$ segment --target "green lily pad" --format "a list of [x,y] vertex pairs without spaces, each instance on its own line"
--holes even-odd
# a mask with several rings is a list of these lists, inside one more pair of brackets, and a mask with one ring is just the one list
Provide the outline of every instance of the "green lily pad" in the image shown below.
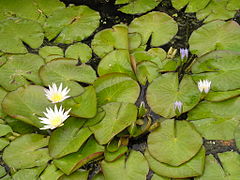
[[117,151],[113,152],[105,151],[104,153],[105,161],[110,162],[114,161],[124,155],[128,150],[127,146],[121,146]]
[[65,57],[69,58],[78,59],[83,63],[85,63],[91,59],[92,55],[92,49],[87,45],[83,43],[76,43],[72,45],[67,48],[65,52]]
[[199,105],[188,113],[188,120],[196,120],[209,118],[222,119],[239,119],[240,115],[239,109],[240,103],[240,99],[238,96],[237,98],[233,98],[225,101],[219,102],[212,102],[204,101],[198,104]]
[[47,62],[51,61],[55,59],[62,58],[64,55],[63,51],[60,47],[56,46],[46,46],[42,47],[39,51],[39,55],[44,59],[45,59],[45,62]]
[[185,11],[186,12],[196,12],[200,10],[205,8],[209,3],[212,0],[200,0],[202,1],[194,0],[171,0],[172,2],[173,7],[177,9],[178,10],[182,9],[183,7],[187,5],[187,7]]
[[195,156],[187,162],[179,166],[171,166],[167,164],[157,161],[156,159],[152,157],[148,150],[146,150],[144,155],[148,162],[151,170],[155,172],[157,174],[161,176],[164,176],[172,178],[183,178],[195,176],[198,176],[202,174],[204,169],[205,153],[205,149],[202,147],[196,156]]
[[45,165],[43,166],[37,167],[29,169],[22,169],[18,171],[12,176],[13,180],[27,180],[25,179],[37,180],[42,171],[44,170],[46,166]]
[[128,4],[118,9],[120,11],[127,14],[137,14],[144,13],[153,9],[163,0],[133,0],[127,0],[121,1],[123,0],[118,0],[114,3],[117,5],[120,4],[124,4],[128,3]]
[[126,103],[112,102],[114,103],[109,103],[103,106],[102,107],[106,113],[106,114],[102,121],[96,125],[90,127],[90,130],[94,133],[95,137],[100,144],[105,144],[109,142],[112,138],[127,127],[131,125],[131,123],[135,122],[137,117],[137,109],[135,105],[130,103]]
[[235,130],[234,135],[235,140],[237,148],[240,150],[240,125],[239,123]]
[[59,84],[62,83],[64,87],[68,87],[70,90],[69,94],[72,96],[76,96],[81,94],[84,90],[83,87],[77,82],[81,82],[91,84],[95,81],[96,77],[96,73],[95,72],[91,67],[91,66],[83,64],[79,66],[75,65],[78,63],[74,60],[56,60],[50,62],[43,66],[40,70],[40,76],[42,80],[44,85],[50,85],[53,83]]
[[94,39],[93,38],[91,45],[93,50],[98,56],[102,58],[103,57],[107,54],[115,49],[123,49],[128,50],[128,29],[126,25],[120,24],[118,25],[116,25],[111,28],[107,29],[105,29],[95,34]]
[[4,138],[0,138],[0,151],[2,151],[10,142],[6,139]]
[[102,108],[98,108],[98,110],[96,114],[93,118],[85,119],[87,120],[85,124],[84,123],[84,127],[90,127],[96,125],[98,123],[105,117],[106,113]]
[[59,180],[88,180],[88,177],[89,171],[81,169],[79,169],[79,170],[68,176],[65,175],[60,178]]
[[239,120],[237,119],[220,119],[209,118],[200,120],[194,121],[192,121],[197,131],[206,139],[223,140],[227,140],[234,139],[234,132],[239,122]]
[[128,50],[115,50],[113,51],[112,51],[104,57],[103,57],[98,66],[98,74],[101,76],[105,74],[114,73],[114,72],[125,73],[129,75],[130,77],[135,78],[135,75],[133,71],[131,66],[129,54]]
[[211,81],[211,90],[216,91],[225,91],[239,89],[240,87],[240,79],[238,75],[239,75],[240,71],[240,53],[238,52],[226,51],[215,51],[210,53],[199,58],[196,62],[192,67],[192,72],[194,73],[193,78],[196,82],[197,81],[201,79],[207,79]]
[[48,145],[49,137],[44,137],[43,135],[35,134],[28,134],[19,137],[15,140],[4,150],[3,155],[3,159],[9,167],[16,169],[29,168],[45,165],[51,158],[48,153],[48,148],[44,147]]
[[124,74],[120,73],[112,73],[99,77],[94,83],[94,85],[96,92],[99,106],[110,102],[124,102],[135,103],[138,97],[140,92],[140,88],[137,82],[135,81],[130,77]]
[[53,40],[56,36],[55,42],[69,44],[74,42],[75,41],[81,41],[91,35],[99,25],[99,20],[100,18],[99,13],[93,10],[86,6],[69,6],[69,7],[62,9],[57,10],[52,13],[48,18],[44,26],[45,34],[48,40]]
[[140,47],[142,38],[140,34],[138,33],[129,33],[128,35],[129,47],[128,47],[130,51],[133,51]]
[[222,1],[216,0],[211,0],[209,4],[203,9],[197,12],[196,15],[198,19],[203,20],[204,20],[205,23],[215,20],[226,20],[234,17],[236,11],[227,9],[227,7],[226,7],[229,1],[230,0],[220,0]]
[[[40,22],[38,23],[43,23],[47,17],[48,16],[54,11],[65,7],[64,3],[58,0],[44,1],[46,0],[36,0],[32,1],[24,0],[11,0],[7,1],[3,0],[0,0],[0,20],[13,17],[19,17],[34,20]],[[21,5],[21,7],[18,6]]]
[[64,174],[61,170],[57,169],[57,168],[54,164],[50,164],[45,170],[40,177],[40,180],[57,180]]
[[31,86],[21,87],[19,88],[15,91],[9,92],[6,96],[2,103],[2,106],[5,113],[10,116],[19,120],[37,127],[41,127],[42,125],[39,119],[38,118],[39,116],[43,116],[43,113],[46,109],[46,107],[52,106],[50,102],[47,99],[44,92],[44,88],[40,86],[34,85],[29,85]]
[[104,151],[104,146],[99,145],[93,138],[90,138],[87,142],[78,152],[70,154],[60,159],[54,160],[53,163],[67,175],[68,175],[75,171],[90,161],[102,155]]
[[129,180],[137,180],[135,179],[142,180],[146,180],[146,176],[148,173],[149,169],[147,161],[141,153],[137,151],[131,151],[126,161],[125,159],[126,157],[124,156],[117,160],[113,162],[102,161],[101,164],[101,165],[105,180],[112,180],[112,179],[116,180],[120,180],[124,179]]
[[24,85],[30,84],[29,80],[35,84],[36,84],[40,85],[41,83],[38,73],[39,68],[44,64],[44,60],[39,56],[34,54],[30,54],[20,55],[15,55],[9,56],[7,57],[8,61],[5,64],[0,67],[0,85],[5,89],[9,91],[11,91],[15,90],[19,87],[23,86]]
[[82,127],[85,122],[85,121],[80,119],[71,117],[66,122],[63,127],[61,127],[55,130],[51,135],[49,142],[49,154],[54,158],[60,158],[71,153],[76,152],[77,152],[86,140],[91,136],[92,132],[87,128],[82,128]]
[[226,100],[240,95],[240,89],[236,89],[238,90],[227,91],[221,92],[213,92],[213,91],[208,93],[206,97],[203,99],[209,100],[207,101],[217,102]]
[[0,51],[4,52],[5,53],[27,53],[27,50],[23,43],[23,42],[30,46],[32,48],[38,48],[43,42],[43,40],[44,36],[42,27],[36,22],[30,20],[15,18],[14,19],[4,20],[0,22],[0,28],[1,32],[0,37],[1,41],[0,46]]
[[186,121],[178,121],[174,122],[174,120],[166,120],[161,123],[161,127],[151,133],[148,138],[148,150],[151,155],[157,160],[163,163],[173,166],[178,166],[186,162],[190,159],[197,154],[202,145],[202,139],[198,132],[194,129],[190,123]]
[[86,87],[84,92],[79,96],[69,99],[68,99],[63,102],[63,106],[67,109],[71,108],[70,114],[76,117],[88,118],[92,118],[96,115],[97,111],[97,101],[96,94],[95,90],[93,86],[90,86]]
[[145,83],[147,82],[151,83],[153,80],[159,76],[160,76],[159,69],[157,65],[157,64],[154,63],[150,61],[143,61],[137,64],[136,75],[139,82],[143,85],[147,84]]
[[237,40],[240,39],[240,26],[236,23],[238,22],[232,21],[225,22],[223,21],[218,20],[206,24],[202,26],[198,29],[194,31],[191,35],[190,40],[189,38],[190,49],[193,54],[197,54],[199,56],[203,55],[211,51],[216,50],[230,50],[234,51],[239,52],[240,46],[240,42]]
[[0,136],[4,136],[8,134],[9,133],[13,132],[11,127],[9,125],[1,124],[0,125]]
[[136,18],[130,23],[129,28],[129,33],[133,33],[136,32],[142,35],[142,45],[146,44],[150,37],[151,37],[151,45],[154,46],[159,46],[165,44],[172,39],[175,34],[177,33],[178,29],[177,24],[171,17],[166,14],[161,12],[156,12],[154,11],[140,17]]
[[178,78],[178,77],[177,73],[166,73],[161,76],[153,81],[149,86],[147,90],[147,102],[154,112],[166,118],[171,118],[175,116],[174,103],[177,101],[181,101],[183,104],[183,112],[187,112],[188,111],[198,104],[198,103],[200,99],[200,93],[196,85],[190,76],[186,75],[185,75],[179,85]]
[[2,166],[0,166],[0,178],[6,175],[7,174],[5,168]]
[[[3,100],[6,95],[7,95],[7,91],[6,91],[2,88],[0,86],[0,103],[1,104]],[[7,115],[3,112],[2,107],[0,104],[0,114],[0,118],[3,118]]]

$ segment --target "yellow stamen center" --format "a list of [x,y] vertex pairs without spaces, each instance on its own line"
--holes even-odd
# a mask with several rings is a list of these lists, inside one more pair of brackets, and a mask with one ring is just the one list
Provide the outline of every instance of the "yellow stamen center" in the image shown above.
[[51,98],[52,101],[55,102],[61,101],[63,98],[62,94],[58,93],[54,94],[53,95]]
[[55,117],[55,118],[51,120],[51,125],[55,127],[59,126],[60,124],[61,126],[61,118],[62,117],[59,116]]

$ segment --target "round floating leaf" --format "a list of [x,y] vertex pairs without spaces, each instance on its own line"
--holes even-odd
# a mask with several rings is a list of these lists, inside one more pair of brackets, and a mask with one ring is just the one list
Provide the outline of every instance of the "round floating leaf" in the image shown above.
[[86,6],[69,6],[68,8],[60,9],[53,12],[48,18],[44,26],[45,34],[48,40],[53,40],[56,36],[55,42],[69,44],[74,42],[75,41],[80,41],[86,38],[91,35],[98,26],[99,24],[99,20],[100,18],[99,13],[91,9]]
[[209,101],[215,102],[222,101],[235,97],[240,95],[240,89],[236,89],[238,90],[227,91],[221,92],[215,92],[213,91],[208,93],[206,97],[204,99],[208,100]]
[[178,166],[190,160],[193,156],[197,154],[202,145],[202,139],[198,132],[197,132],[188,121],[184,121],[165,120],[158,129],[154,131],[149,135],[148,140],[148,149],[151,155],[157,160],[163,163],[168,164],[172,166]]
[[85,63],[91,59],[92,55],[92,50],[88,45],[81,43],[78,43],[74,44],[68,47],[65,52],[65,56],[68,58],[78,59],[83,63]]
[[187,4],[187,7],[185,11],[186,12],[196,12],[200,10],[205,8],[208,4],[211,1],[209,0],[200,0],[202,1],[196,0],[171,0],[172,2],[173,7],[179,10],[186,6]]
[[240,99],[238,96],[237,98],[233,98],[222,102],[210,102],[204,101],[200,103],[199,104],[199,105],[188,113],[188,120],[196,120],[209,118],[222,119],[239,119],[240,115],[239,107],[240,105]]
[[117,151],[113,152],[105,151],[104,153],[105,161],[111,162],[114,161],[124,155],[128,150],[127,146],[121,146]]
[[44,36],[42,27],[36,22],[29,20],[15,18],[17,19],[11,19],[5,20],[0,22],[0,32],[1,30],[0,37],[1,41],[0,46],[0,51],[4,52],[5,53],[27,53],[27,50],[23,43],[23,42],[30,46],[32,48],[38,48],[43,42],[43,40]]
[[114,72],[125,73],[129,75],[130,77],[135,78],[135,75],[133,71],[130,63],[130,59],[128,50],[114,50],[105,56],[100,62],[98,66],[98,74],[101,76],[105,74],[114,73]]
[[240,42],[238,41],[240,38],[240,26],[236,23],[238,22],[230,21],[226,22],[218,20],[206,24],[202,26],[198,29],[193,32],[189,40],[190,48],[191,52],[200,56],[214,50],[230,50],[238,52],[240,48]]
[[240,53],[238,52],[226,51],[215,51],[201,57],[197,59],[196,63],[192,66],[192,72],[194,73],[193,78],[196,82],[197,81],[201,79],[207,79],[211,81],[211,89],[214,91],[223,91],[234,90],[240,88],[240,79],[239,75],[240,71]]
[[52,133],[49,142],[49,151],[50,155],[54,158],[59,158],[71,153],[78,151],[82,145],[89,137],[92,133],[91,132],[88,128],[82,128],[82,127],[85,122],[86,121],[76,118],[69,118],[64,125],[64,126],[57,129]]
[[53,165],[55,164],[50,164],[44,171],[41,175],[40,178],[42,180],[50,180],[50,179],[54,180],[58,180],[64,173],[60,170],[58,170],[56,166]]
[[239,122],[239,120],[234,118],[232,119],[222,119],[206,118],[208,119],[204,119],[195,121],[192,122],[196,128],[197,131],[206,139],[223,140],[227,140],[234,139],[234,132]]
[[197,176],[201,175],[203,173],[205,157],[205,149],[203,148],[202,147],[196,156],[195,156],[187,162],[179,166],[171,166],[164,163],[162,163],[153,158],[147,149],[145,152],[145,156],[148,162],[151,169],[152,170],[157,174],[161,176],[164,176],[174,178],[184,178],[188,177]]
[[220,0],[222,1],[216,0],[211,0],[209,4],[205,8],[196,13],[198,19],[203,20],[203,18],[205,23],[215,20],[226,20],[234,17],[236,11],[232,10],[228,10],[226,7],[229,1],[230,0]]
[[7,94],[7,90],[6,92],[3,88],[0,87],[0,118],[3,118],[7,115],[3,112],[2,107],[1,105],[4,98]]
[[149,86],[147,92],[147,102],[154,112],[164,117],[169,118],[174,117],[175,115],[174,104],[176,101],[181,101],[183,104],[183,112],[189,111],[191,109],[196,105],[197,105],[200,99],[200,93],[196,85],[193,81],[191,77],[187,75],[185,75],[179,85],[178,78],[178,77],[177,73],[166,73],[161,76],[153,81]]
[[38,179],[38,178],[41,173],[45,168],[46,167],[45,165],[43,166],[37,167],[29,169],[22,169],[18,171],[12,176],[13,178],[13,180],[24,180],[29,179],[33,180]]
[[67,86],[70,90],[69,94],[72,96],[80,95],[83,91],[83,89],[79,83],[78,82],[88,83],[91,84],[95,81],[96,77],[96,74],[94,70],[89,66],[85,64],[78,66],[75,64],[78,63],[74,60],[56,60],[48,63],[40,69],[40,76],[45,86],[53,84],[54,83],[58,84],[63,83],[63,86]]
[[48,153],[48,149],[44,147],[47,146],[49,138],[42,135],[36,134],[28,134],[19,137],[15,140],[4,150],[3,155],[3,159],[9,167],[16,169],[26,168],[30,168],[32,167],[45,165],[51,159]]
[[9,17],[21,17],[23,18],[35,20],[41,23],[45,22],[46,16],[48,16],[54,11],[58,9],[64,8],[65,6],[61,1],[57,0],[45,1],[47,0],[36,0],[32,1],[26,0],[11,0],[7,1],[3,0],[0,0],[0,19],[5,19]]
[[8,140],[4,138],[0,138],[0,149],[1,151],[10,143],[9,140]]
[[102,161],[101,164],[101,165],[105,180],[113,180],[111,179],[118,180],[123,180],[121,179],[128,180],[137,180],[135,179],[142,180],[146,180],[146,176],[148,173],[149,169],[147,161],[141,153],[137,151],[131,151],[129,155],[127,160],[125,160],[125,157],[121,157],[121,158],[113,162]]
[[111,28],[102,30],[95,35],[91,45],[93,50],[99,57],[103,57],[107,54],[115,49],[128,49],[128,29],[126,25],[119,24],[121,25],[116,25]]
[[154,46],[159,46],[164,44],[171,40],[178,30],[177,24],[171,17],[164,13],[160,12],[156,12],[154,11],[133,20],[129,26],[129,32],[132,33],[136,32],[142,35],[142,45],[147,43],[147,42],[151,36],[151,45]]
[[60,47],[56,46],[46,46],[42,47],[39,51],[39,55],[46,60],[44,61],[47,62],[48,62],[55,59],[62,58],[64,55],[63,51]]
[[102,76],[95,81],[94,84],[95,89],[97,94],[98,102],[100,104],[105,104],[109,102],[124,102],[135,103],[139,95],[140,91],[139,85],[133,79],[126,75],[121,73],[113,73],[106,75]]
[[44,88],[40,86],[32,85],[25,87],[21,87],[16,90],[9,93],[6,96],[2,103],[2,106],[5,113],[10,116],[17,119],[37,127],[41,127],[42,125],[39,119],[38,118],[39,116],[43,116],[43,113],[46,109],[46,107],[52,106],[50,102],[47,99],[44,93]]
[[29,80],[30,81],[36,84],[41,84],[41,81],[39,77],[38,72],[39,69],[44,63],[43,59],[37,55],[33,54],[27,54],[23,55],[15,55],[9,56],[7,57],[8,61],[3,65],[0,68],[0,85],[7,90],[10,91],[16,90],[17,88],[22,86],[25,85],[30,84]]
[[133,0],[126,0],[122,2],[122,0],[118,0],[114,3],[117,5],[119,4],[123,4],[130,3],[118,9],[120,11],[127,14],[135,14],[144,13],[153,9],[163,0]]
[[127,127],[131,125],[132,123],[136,121],[137,115],[137,109],[135,105],[134,104],[126,103],[112,102],[114,103],[109,103],[101,107],[105,110],[106,114],[102,121],[96,125],[90,127],[90,130],[94,133],[95,137],[100,144],[105,144],[109,142],[112,138]]
[[58,159],[53,161],[54,165],[58,167],[60,169],[67,175],[68,175],[75,171],[90,161],[102,155],[104,151],[104,146],[99,145],[94,139],[95,138],[90,138],[87,142],[78,152],[74,153],[68,155],[63,157],[64,158]]
[[2,124],[0,124],[0,136],[4,136],[11,132],[13,132],[12,128],[8,125]]

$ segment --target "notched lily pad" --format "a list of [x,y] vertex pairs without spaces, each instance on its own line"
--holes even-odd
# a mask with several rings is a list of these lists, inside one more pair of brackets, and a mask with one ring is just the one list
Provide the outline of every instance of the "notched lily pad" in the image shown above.
[[41,80],[38,74],[39,69],[44,63],[43,59],[39,56],[34,54],[30,54],[20,55],[13,55],[7,56],[8,61],[3,65],[0,68],[0,85],[7,90],[10,91],[16,90],[19,87],[30,84],[29,80],[35,84],[39,85],[41,84]]
[[46,165],[47,163],[51,158],[48,153],[48,148],[44,147],[48,145],[49,137],[44,137],[43,135],[35,134],[28,134],[20,137],[19,137],[15,140],[4,150],[3,155],[3,159],[9,167],[11,167],[15,169],[28,168],[33,168],[31,167]]
[[133,33],[136,32],[142,35],[142,45],[146,44],[150,37],[151,37],[151,45],[154,46],[159,46],[165,44],[172,39],[175,34],[177,33],[178,29],[177,24],[171,17],[164,13],[154,11],[140,17],[136,18],[130,23],[129,28],[129,33]]
[[0,21],[0,37],[1,41],[0,46],[0,51],[4,52],[5,53],[27,53],[27,50],[23,43],[23,42],[30,46],[32,48],[38,48],[43,42],[43,40],[44,36],[42,27],[36,22],[30,20],[15,18],[13,19],[12,19]]
[[45,58],[45,62],[48,62],[55,59],[62,58],[64,55],[63,51],[60,47],[56,46],[46,46],[42,47],[39,51],[39,54],[44,60]]
[[99,13],[93,10],[86,6],[71,6],[66,8],[57,10],[52,13],[48,18],[44,26],[45,34],[48,40],[53,40],[56,36],[55,42],[69,44],[74,42],[75,41],[81,41],[91,35],[98,26],[100,17]]

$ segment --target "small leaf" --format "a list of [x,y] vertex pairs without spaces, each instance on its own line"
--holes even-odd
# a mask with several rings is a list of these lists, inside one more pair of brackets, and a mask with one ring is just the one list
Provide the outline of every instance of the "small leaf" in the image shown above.
[[64,56],[63,50],[57,46],[45,46],[41,48],[38,53],[39,53],[40,56],[44,59],[45,59],[45,62],[48,62],[58,58],[60,58]]
[[58,180],[64,173],[60,170],[58,170],[56,166],[54,164],[50,164],[45,170],[40,177],[40,180]]

